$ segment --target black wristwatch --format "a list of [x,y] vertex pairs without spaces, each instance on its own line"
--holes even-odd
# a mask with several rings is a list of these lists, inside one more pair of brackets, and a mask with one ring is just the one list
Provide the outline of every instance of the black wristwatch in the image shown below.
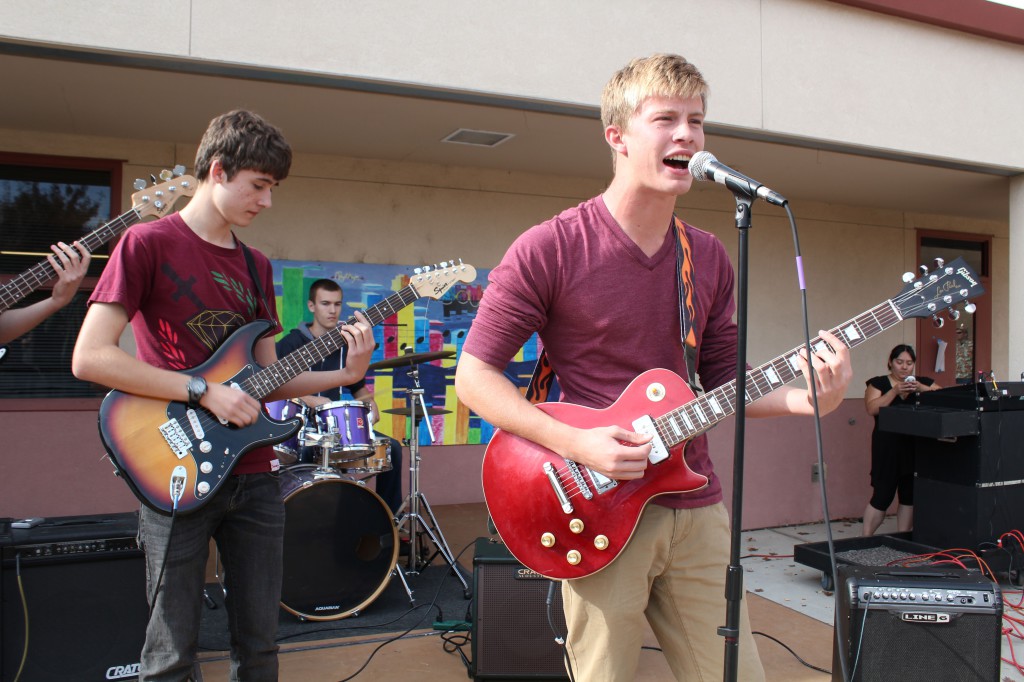
[[206,380],[201,376],[191,376],[187,384],[188,402],[189,406],[193,408],[198,407],[201,399],[206,393],[208,388]]

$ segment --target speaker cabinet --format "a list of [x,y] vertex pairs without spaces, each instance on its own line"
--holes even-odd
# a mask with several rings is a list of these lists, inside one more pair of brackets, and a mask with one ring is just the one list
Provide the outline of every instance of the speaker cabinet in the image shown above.
[[915,542],[938,548],[962,547],[976,549],[984,543],[995,543],[1001,534],[1012,530],[1024,528],[1024,483],[1018,482],[985,485],[961,484],[919,477],[914,481],[914,522],[913,537]]
[[14,529],[3,535],[0,577],[0,680],[12,682],[21,668],[19,682],[52,682],[74,680],[82,682],[137,679],[148,614],[145,592],[145,563],[136,542],[137,514],[124,514],[51,518],[31,529]]
[[[547,600],[551,581],[526,568],[514,559],[502,543],[479,537],[475,546],[474,567],[474,595],[472,633],[472,649],[474,680],[567,680],[562,648],[555,640],[556,634],[549,623]],[[556,583],[551,608],[551,619],[559,637],[564,637],[566,629],[560,587]]]
[[942,682],[998,682],[1000,673],[1002,600],[998,584],[987,580],[976,570],[840,566],[837,584],[836,628],[838,644],[834,643],[833,682],[843,682],[840,653],[847,657],[847,669],[853,682]]

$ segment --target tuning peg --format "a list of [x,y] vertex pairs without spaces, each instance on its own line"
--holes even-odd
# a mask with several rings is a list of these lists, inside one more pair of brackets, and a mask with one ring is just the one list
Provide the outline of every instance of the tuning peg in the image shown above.
[[956,309],[950,309],[948,315],[951,320],[955,321],[959,320],[960,316],[960,311]]
[[937,315],[932,315],[933,325],[937,328],[941,328],[944,326],[945,320],[941,317]]
[[144,179],[139,178],[133,181],[133,188],[137,190],[142,190],[146,188],[147,184]]
[[945,261],[942,257],[938,257],[934,259],[935,268],[933,269],[940,270],[944,268]]
[[905,283],[909,283],[916,279],[916,275],[912,272],[908,271],[902,275],[902,281]]
[[967,304],[964,307],[965,312],[969,314],[974,314],[976,310],[977,306],[972,302]]
[[918,269],[921,277],[927,276],[929,273],[929,269],[924,265],[920,265]]
[[178,164],[173,167],[172,171],[174,176],[177,177],[183,176],[185,172],[185,168],[183,164]]
[[173,176],[172,171],[165,169],[160,172],[159,176],[161,180],[165,182],[170,180]]

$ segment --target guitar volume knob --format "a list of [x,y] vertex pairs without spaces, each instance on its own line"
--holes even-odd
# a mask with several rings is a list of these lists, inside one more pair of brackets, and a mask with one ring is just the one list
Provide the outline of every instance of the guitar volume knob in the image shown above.
[[203,481],[197,484],[197,492],[202,495],[206,494],[210,491],[210,487],[209,482]]
[[604,550],[608,548],[610,543],[607,537],[603,535],[599,535],[594,538],[594,545],[596,549],[600,550]]
[[555,537],[551,532],[546,532],[542,534],[540,541],[543,547],[549,548],[553,547],[556,543]]
[[579,551],[574,549],[569,551],[566,556],[566,559],[569,564],[574,566],[579,564],[582,560],[582,556]]
[[569,525],[569,529],[575,534],[579,534],[583,532],[584,528],[584,524],[581,519],[575,518],[570,521]]

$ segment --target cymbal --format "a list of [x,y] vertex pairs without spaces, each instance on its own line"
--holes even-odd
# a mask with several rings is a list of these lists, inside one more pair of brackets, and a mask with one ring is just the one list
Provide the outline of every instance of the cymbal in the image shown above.
[[435,352],[415,353],[410,353],[392,358],[388,358],[369,365],[368,371],[411,365],[420,364],[440,359],[450,358],[455,356],[455,351],[433,351]]
[[[382,410],[382,412],[401,416],[410,417],[411,415],[411,409],[408,407],[403,407],[401,408],[394,408]],[[442,408],[428,407],[427,410],[427,415],[431,416],[451,413],[451,411]],[[417,412],[417,417],[422,417],[423,415],[422,410],[418,409]]]

